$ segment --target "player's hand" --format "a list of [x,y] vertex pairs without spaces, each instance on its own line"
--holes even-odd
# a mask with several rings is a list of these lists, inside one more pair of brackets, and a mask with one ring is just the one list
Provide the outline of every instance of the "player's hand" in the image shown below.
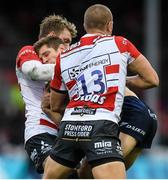
[[43,111],[45,108],[49,109],[50,107],[50,93],[46,92],[45,92],[42,98],[41,107]]

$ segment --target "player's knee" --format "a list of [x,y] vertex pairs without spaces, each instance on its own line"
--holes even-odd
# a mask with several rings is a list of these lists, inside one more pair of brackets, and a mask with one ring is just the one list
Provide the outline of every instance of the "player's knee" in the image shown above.
[[47,159],[44,166],[44,172],[43,179],[48,179],[56,177],[55,176],[55,169],[53,165],[51,160],[49,159],[51,158],[47,158]]

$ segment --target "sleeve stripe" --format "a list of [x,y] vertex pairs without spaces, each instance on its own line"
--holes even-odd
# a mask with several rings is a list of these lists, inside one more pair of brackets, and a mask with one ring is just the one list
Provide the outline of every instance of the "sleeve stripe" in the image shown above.
[[52,87],[50,87],[53,91],[63,94],[67,94],[69,92],[67,91],[59,90]]

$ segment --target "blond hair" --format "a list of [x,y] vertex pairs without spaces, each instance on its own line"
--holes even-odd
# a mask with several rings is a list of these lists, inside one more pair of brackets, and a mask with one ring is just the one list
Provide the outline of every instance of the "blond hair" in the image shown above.
[[69,30],[72,37],[72,38],[76,37],[77,33],[76,27],[73,23],[69,22],[66,18],[60,15],[50,15],[50,16],[43,18],[45,19],[41,22],[40,27],[39,39],[46,36],[51,32],[54,32],[56,36],[58,36],[62,33],[60,32],[63,31],[66,27]]

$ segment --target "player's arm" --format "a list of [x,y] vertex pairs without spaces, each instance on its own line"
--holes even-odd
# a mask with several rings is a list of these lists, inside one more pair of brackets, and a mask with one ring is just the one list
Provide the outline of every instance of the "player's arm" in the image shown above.
[[30,60],[28,61],[27,61],[23,63],[21,68],[22,72],[30,78],[30,79],[35,80],[43,80],[47,81],[52,79],[52,77],[54,70],[55,64],[42,64],[41,62],[34,60]]
[[138,50],[129,40],[120,36],[116,36],[115,39],[115,40],[120,52],[125,56],[123,57],[127,57],[128,69],[130,71],[135,74],[137,74],[138,75],[127,79],[126,85],[130,88],[134,87],[135,88],[143,88],[145,89],[155,87],[159,85],[159,80],[158,76],[156,72],[153,68],[149,62]]
[[42,63],[38,56],[34,50],[33,46],[25,46],[19,51],[16,62],[17,68],[21,70],[27,77],[33,80],[51,80],[54,70],[55,65],[53,64],[42,64]]
[[125,87],[125,96],[134,96],[138,98],[138,96],[131,90],[127,87]]
[[133,61],[133,62],[128,65],[128,70],[134,73],[138,74],[138,75],[127,78],[127,79],[126,83],[128,87],[142,88],[144,89],[151,88],[155,87],[159,85],[159,80],[158,76],[156,72],[152,66],[146,58],[141,54]]
[[64,113],[65,107],[65,103],[67,98],[67,94],[58,92],[54,90],[51,89],[50,98],[50,109],[48,109],[46,113],[47,113],[47,115],[49,114],[52,120],[57,124],[60,122]]
[[67,101],[68,97],[66,98],[65,99],[65,100],[62,106],[60,106],[61,108],[59,109],[59,113],[51,110],[50,101],[50,93],[48,92],[44,92],[44,96],[43,96],[41,105],[43,112],[45,112],[50,119],[55,123],[58,124],[62,118],[67,102],[66,99]]
[[50,83],[50,109],[52,110],[50,110],[54,117],[54,121],[55,123],[59,123],[61,121],[66,105],[69,102],[66,100],[69,100],[68,96],[68,92],[62,78],[61,71],[60,60],[60,56],[58,56],[56,61],[56,65],[54,70],[54,74],[53,78]]

